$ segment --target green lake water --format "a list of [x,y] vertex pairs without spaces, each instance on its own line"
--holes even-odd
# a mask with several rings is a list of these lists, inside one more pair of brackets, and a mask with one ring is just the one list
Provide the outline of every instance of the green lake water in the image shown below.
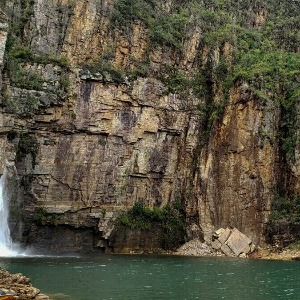
[[253,299],[300,299],[300,262],[296,261],[288,262],[239,259],[202,258],[163,256],[111,255],[99,255],[101,256],[73,257],[62,257],[10,258],[0,258],[0,267],[4,268],[11,272],[20,272],[32,279],[33,285],[54,299],[76,300],[135,299]]

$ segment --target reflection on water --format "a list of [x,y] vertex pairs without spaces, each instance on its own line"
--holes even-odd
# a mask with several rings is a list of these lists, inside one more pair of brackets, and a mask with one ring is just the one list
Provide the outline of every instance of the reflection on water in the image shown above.
[[262,299],[299,299],[300,291],[300,262],[260,261],[240,259],[203,258],[151,256],[102,255],[97,257],[39,258],[28,258],[0,259],[0,266],[12,272],[20,272],[32,279],[33,285],[39,288],[54,299],[68,300],[129,299]]

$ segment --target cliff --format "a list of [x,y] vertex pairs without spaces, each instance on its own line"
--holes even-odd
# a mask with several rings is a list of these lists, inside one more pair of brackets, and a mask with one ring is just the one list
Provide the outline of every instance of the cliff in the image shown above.
[[[223,227],[235,227],[249,236],[256,243],[265,243],[269,222],[292,224],[299,221],[300,164],[298,135],[299,129],[298,105],[299,95],[299,1],[233,1],[160,1],[88,0],[84,1],[62,0],[1,0],[0,44],[1,92],[1,132],[0,141],[1,171],[7,162],[15,162],[11,200],[11,227],[13,238],[23,244],[55,251],[93,250],[113,247],[109,236],[127,232],[116,228],[114,220],[137,202],[142,202],[146,207],[160,208],[179,201],[183,207],[188,239],[199,237],[209,241],[214,230]],[[287,238],[295,239],[292,233]]]

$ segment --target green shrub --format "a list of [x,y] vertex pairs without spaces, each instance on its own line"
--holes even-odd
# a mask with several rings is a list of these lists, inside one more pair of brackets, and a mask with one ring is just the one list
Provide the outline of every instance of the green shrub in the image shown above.
[[27,133],[21,133],[19,139],[19,141],[16,153],[16,161],[22,161],[29,153],[32,157],[32,167],[34,167],[38,150],[38,143],[35,137],[32,136]]
[[123,70],[115,68],[110,62],[107,62],[101,59],[99,60],[94,62],[90,62],[82,66],[83,70],[87,70],[94,74],[96,73],[100,73],[103,77],[104,80],[108,80],[110,79],[114,82],[119,84],[124,83],[125,79],[125,74]]
[[15,114],[21,117],[29,117],[34,115],[38,108],[38,97],[34,96],[29,93],[25,93],[17,97],[5,96],[4,99],[3,103],[5,107],[6,112],[10,113]]
[[30,70],[24,70],[22,66],[18,64],[14,64],[15,68],[12,69],[11,74],[11,82],[14,87],[17,87],[22,89],[31,90],[41,91],[44,90],[43,85],[44,82],[40,75]]
[[300,196],[296,195],[276,195],[272,201],[270,221],[275,223],[280,222],[289,222],[293,223],[296,222],[300,222]]
[[192,88],[192,79],[190,78],[184,73],[177,68],[172,66],[167,65],[162,73],[160,77],[160,80],[164,83],[168,90],[166,91],[169,93],[176,93],[181,94],[185,92],[189,89]]
[[28,175],[24,175],[21,180],[21,184],[24,188],[24,190],[28,192],[29,190],[30,192],[30,188],[34,179],[34,175],[30,174],[26,174]]
[[300,241],[296,241],[298,242],[295,242],[287,246],[287,249],[295,251],[300,251]]
[[37,221],[39,225],[46,225],[47,221],[47,211],[43,209],[40,209],[37,213]]
[[161,209],[156,207],[152,209],[145,207],[142,202],[136,202],[132,208],[118,217],[115,224],[128,227],[132,229],[153,230],[158,227],[163,229],[164,235],[163,237],[165,249],[171,249],[175,247],[182,242],[184,237],[185,231],[185,215],[183,210],[181,206],[176,203],[172,205],[167,205]]
[[148,26],[152,21],[154,17],[154,13],[155,1],[135,0],[118,0],[114,2],[114,7],[111,19],[111,23],[113,28],[117,28],[125,31],[131,26],[134,21],[140,21],[144,23]]
[[32,60],[33,59],[33,55],[30,49],[29,48],[22,45],[17,46],[12,48],[12,44],[11,46],[11,50],[10,50],[8,55],[12,58],[28,61]]
[[60,219],[60,215],[55,213],[48,213],[45,209],[41,208],[41,210],[40,208],[36,214],[36,220],[38,224],[43,226],[46,225],[50,225],[57,226],[59,223]]
[[145,24],[149,31],[149,36],[152,43],[156,45],[172,47],[178,50],[182,49],[185,28],[189,21],[189,17],[187,9],[182,6],[178,6],[169,13],[162,11],[161,7],[156,4],[158,3],[154,1],[136,0],[116,0],[114,6],[111,21],[112,28],[120,30],[127,35],[134,22],[139,21]]

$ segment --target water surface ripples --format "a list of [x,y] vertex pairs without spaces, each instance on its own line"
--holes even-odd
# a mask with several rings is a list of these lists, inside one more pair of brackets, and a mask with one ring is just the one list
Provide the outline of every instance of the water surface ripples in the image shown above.
[[73,257],[0,258],[0,266],[12,272],[20,272],[32,279],[34,285],[56,300],[60,299],[85,300],[128,299],[132,300],[143,299],[228,299],[262,299],[266,300],[283,299],[300,299],[300,261],[291,262],[237,259],[180,257],[166,256],[104,255],[99,256]]

